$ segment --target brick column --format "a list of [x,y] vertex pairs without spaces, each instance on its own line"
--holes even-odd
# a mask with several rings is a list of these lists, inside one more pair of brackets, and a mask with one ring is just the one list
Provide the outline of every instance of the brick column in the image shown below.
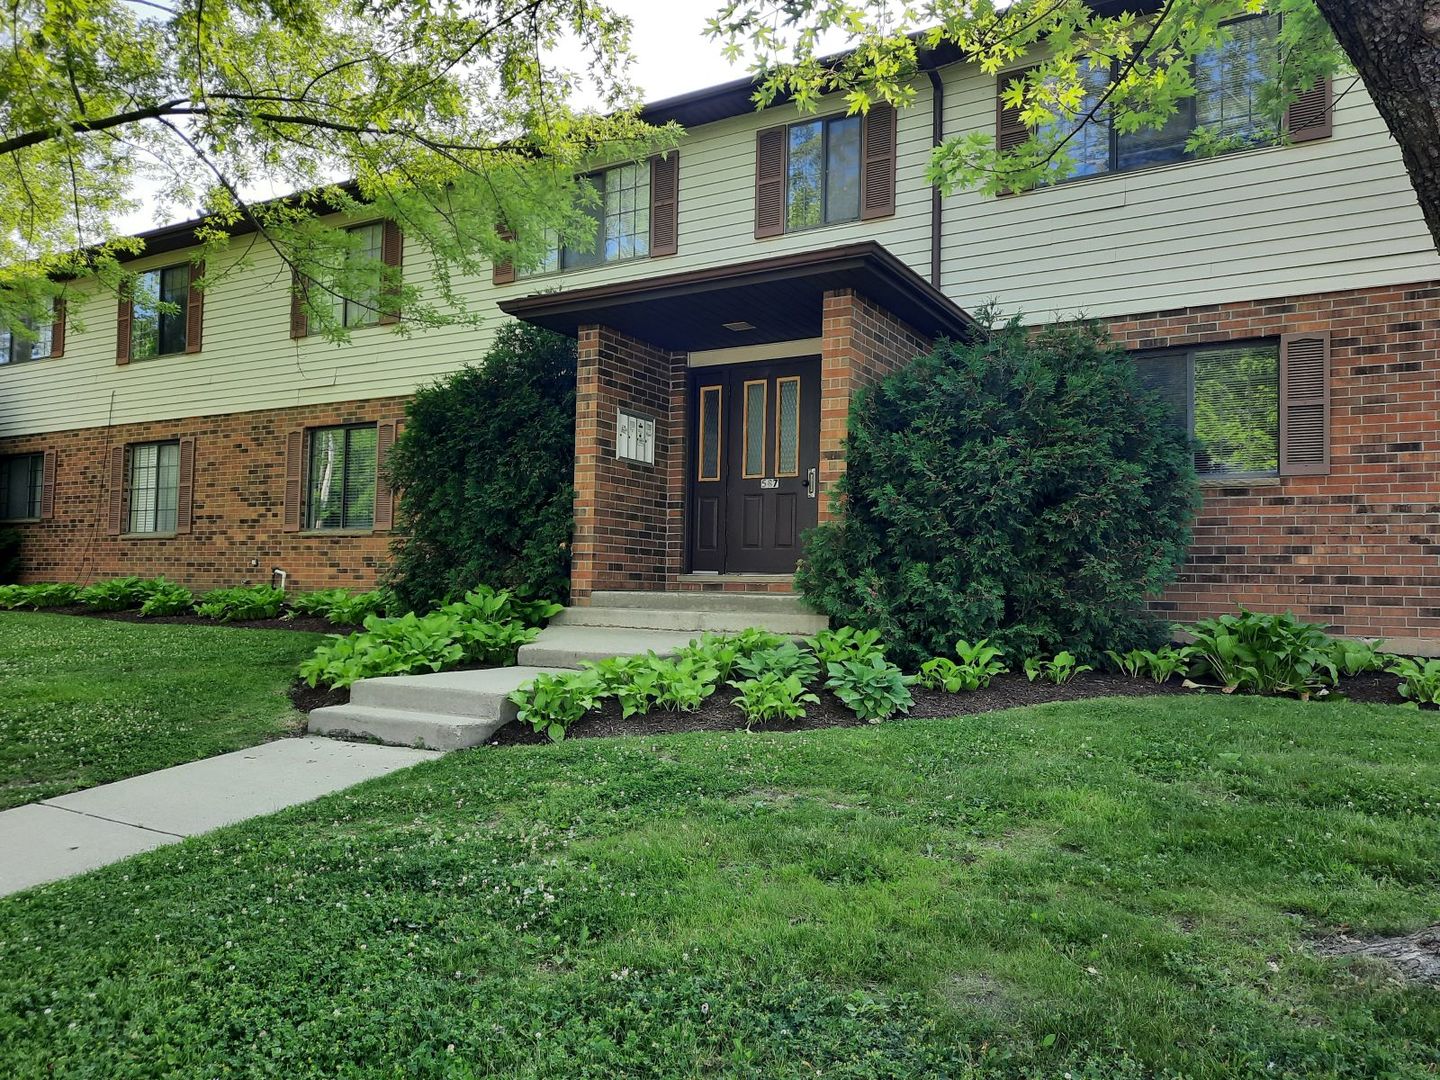
[[851,401],[858,390],[878,381],[932,348],[932,341],[852,289],[830,290],[824,294],[821,365],[820,476],[821,501],[818,512],[821,523],[835,516],[829,495],[846,470],[845,445]]
[[[572,601],[583,605],[595,590],[663,590],[672,585],[681,568],[683,556],[684,358],[604,326],[581,326],[578,335],[574,525],[571,581]],[[616,458],[617,411],[623,408],[656,421],[655,463],[651,466]]]

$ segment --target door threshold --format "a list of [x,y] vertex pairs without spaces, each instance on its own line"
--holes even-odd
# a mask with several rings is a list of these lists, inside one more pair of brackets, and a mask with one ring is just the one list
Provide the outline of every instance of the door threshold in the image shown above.
[[680,575],[677,580],[682,583],[741,583],[745,582],[768,583],[793,582],[794,573],[685,573]]

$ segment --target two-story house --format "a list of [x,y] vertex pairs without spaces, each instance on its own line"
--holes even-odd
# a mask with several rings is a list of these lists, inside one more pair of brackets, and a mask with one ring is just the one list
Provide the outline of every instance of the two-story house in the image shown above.
[[[33,342],[0,341],[0,517],[22,529],[27,577],[39,580],[154,572],[200,586],[264,579],[279,566],[297,588],[370,584],[385,557],[394,499],[376,477],[415,387],[483,356],[495,325],[515,317],[575,336],[579,347],[573,597],[582,605],[595,590],[788,590],[803,531],[831,512],[828,495],[842,471],[850,395],[943,337],[973,333],[970,311],[991,300],[1033,324],[1085,315],[1106,321],[1196,440],[1205,496],[1188,565],[1158,606],[1180,619],[1246,606],[1297,614],[1418,651],[1440,651],[1440,264],[1392,141],[1361,85],[1320,86],[1290,111],[1286,141],[1199,160],[1185,152],[1185,135],[1198,123],[1243,137],[1258,132],[1255,51],[1274,47],[1274,23],[1257,19],[1232,50],[1202,58],[1201,91],[1166,131],[1120,135],[1099,120],[1080,139],[1078,174],[1061,184],[1007,196],[939,195],[924,180],[936,140],[976,129],[1014,140],[1017,120],[999,105],[1000,80],[962,62],[928,64],[913,107],[847,117],[839,105],[805,116],[786,104],[756,112],[745,80],[653,104],[646,116],[686,127],[677,153],[597,173],[596,251],[554,250],[544,268],[524,275],[504,266],[465,287],[494,313],[486,327],[395,334],[371,304],[344,308],[354,339],[341,347],[309,335],[280,261],[237,235],[229,259],[253,258],[204,295],[188,287],[193,223],[154,230],[133,267],[182,313],[160,315],[77,284],[53,328]],[[419,276],[397,228],[361,222],[373,251]],[[66,311],[86,328],[65,334]]]

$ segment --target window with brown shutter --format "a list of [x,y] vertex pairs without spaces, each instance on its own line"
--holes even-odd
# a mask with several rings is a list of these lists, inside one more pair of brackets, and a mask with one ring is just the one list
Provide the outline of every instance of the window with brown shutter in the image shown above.
[[291,304],[290,317],[290,338],[298,340],[308,336],[308,313],[306,305],[308,297],[308,283],[301,275],[297,269],[292,268]]
[[1002,73],[997,80],[995,144],[999,152],[1008,152],[1023,144],[1030,136],[1030,131],[1021,118],[1021,109],[1005,103],[1006,92],[1012,84],[1024,81],[1034,69],[1033,67]]
[[53,518],[54,510],[56,475],[57,454],[56,450],[45,450],[43,456],[40,516],[41,520],[49,520]]
[[54,305],[54,316],[51,330],[50,349],[50,357],[55,358],[63,356],[65,351],[65,338],[67,315],[67,302],[64,296],[55,298]]
[[133,318],[133,302],[131,298],[129,282],[121,285],[118,303],[117,320],[116,365],[128,365],[131,359],[131,337]]
[[678,250],[678,150],[671,150],[667,154],[652,157],[650,161],[651,224],[650,253],[652,257],[674,255]]
[[785,207],[786,127],[779,126],[758,131],[756,137],[755,219],[754,236],[760,238],[781,235],[785,232]]
[[861,138],[863,157],[861,184],[862,192],[861,218],[866,220],[889,216],[895,213],[897,139],[897,114],[892,105],[880,103],[871,107],[862,120]]
[[204,275],[205,265],[202,261],[191,265],[186,307],[186,334],[184,351],[191,354],[200,352],[203,326],[204,293],[195,283]]
[[375,459],[375,493],[373,517],[373,529],[377,531],[389,530],[393,526],[394,492],[386,475],[386,463],[397,434],[397,420],[383,420],[377,424]]
[[1333,108],[1331,79],[1325,78],[1309,90],[1301,93],[1287,109],[1285,115],[1285,130],[1292,142],[1301,142],[1330,137],[1333,131]]
[[1280,447],[1280,475],[1322,475],[1330,472],[1329,403],[1330,340],[1328,332],[1283,335],[1280,347],[1280,407],[1279,411]]
[[179,453],[176,506],[175,534],[189,534],[192,528],[195,457],[195,439],[191,437],[179,439]]
[[[383,231],[381,257],[385,266],[399,271],[403,264],[403,236],[399,227],[395,222],[387,220],[383,224]],[[392,286],[381,299],[382,311],[378,321],[382,324],[394,324],[400,320],[399,296],[396,287]]]
[[126,449],[124,445],[111,447],[108,474],[108,501],[107,534],[119,536],[122,532],[128,515],[127,493],[125,481]]
[[[492,263],[492,284],[500,285],[513,283],[516,279],[516,273],[513,259],[505,258]],[[497,233],[502,241],[509,243],[513,242],[516,234],[507,226],[500,224],[497,228]]]
[[282,532],[296,532],[300,530],[301,522],[305,453],[305,434],[302,429],[287,433],[284,478]]

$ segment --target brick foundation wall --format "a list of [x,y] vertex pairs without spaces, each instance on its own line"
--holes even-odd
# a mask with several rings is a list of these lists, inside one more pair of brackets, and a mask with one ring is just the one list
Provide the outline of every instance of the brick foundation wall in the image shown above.
[[[587,326],[579,330],[577,357],[575,519],[571,581],[572,599],[583,604],[595,590],[665,590],[678,578],[684,557],[685,358],[603,326]],[[616,409],[623,407],[656,420],[655,465],[616,459]]]
[[[387,556],[389,537],[386,533],[309,535],[282,532],[286,435],[297,428],[375,421],[403,416],[405,398],[392,398],[353,403],[312,406],[21,436],[0,441],[0,455],[56,450],[56,486],[53,518],[12,526],[22,533],[23,580],[87,582],[126,574],[160,575],[197,589],[269,581],[273,566],[287,571],[289,587],[304,590],[326,587],[368,588],[374,585]],[[108,451],[113,445],[195,438],[193,525],[189,534],[160,537],[108,536]]]
[[1194,531],[1194,544],[1178,581],[1154,606],[1184,621],[1232,610],[1238,604],[1269,613],[1287,610],[1351,636],[1386,636],[1394,645],[1432,652],[1440,648],[1440,285],[1431,284],[1189,308],[1109,321],[1112,334],[1129,348],[1140,349],[1273,338],[1285,333],[1330,331],[1331,469],[1328,475],[1287,477],[1261,484],[1208,485]]

